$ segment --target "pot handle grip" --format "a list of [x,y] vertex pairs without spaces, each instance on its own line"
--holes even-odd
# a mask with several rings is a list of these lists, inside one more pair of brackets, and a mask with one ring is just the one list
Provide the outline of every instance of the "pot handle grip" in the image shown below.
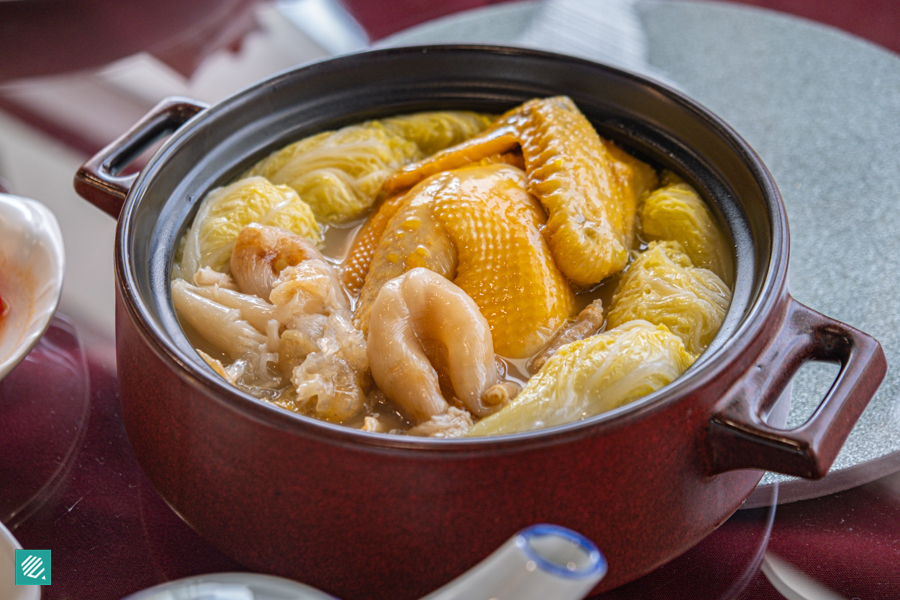
[[[729,388],[715,407],[709,422],[706,439],[711,475],[737,469],[761,469],[812,479],[825,477],[847,437],[884,377],[887,365],[884,353],[879,343],[868,335],[810,309],[789,297],[784,323],[754,365]],[[813,414],[803,425],[791,430],[776,428],[765,423],[764,419],[799,368],[810,360],[840,363],[840,371],[828,392]]]
[[138,174],[120,175],[121,171],[134,161],[144,150],[162,138],[172,134],[182,125],[199,112],[209,107],[205,104],[185,98],[171,97],[161,101],[127,131],[82,165],[75,176],[74,185],[76,192],[84,198],[114,218],[118,217],[127,195]]

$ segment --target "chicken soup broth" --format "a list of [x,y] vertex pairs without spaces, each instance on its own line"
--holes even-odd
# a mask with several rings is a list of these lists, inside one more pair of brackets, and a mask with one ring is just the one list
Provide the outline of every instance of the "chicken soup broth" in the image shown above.
[[733,247],[724,229],[694,189],[672,173],[660,172],[599,136],[569,98],[534,99],[498,117],[467,112],[426,112],[371,121],[306,138],[270,154],[230,185],[208,192],[186,234],[173,268],[172,295],[177,314],[197,352],[221,376],[245,392],[289,410],[368,431],[418,436],[453,437],[514,433],[584,419],[646,395],[679,377],[711,342],[731,301]]

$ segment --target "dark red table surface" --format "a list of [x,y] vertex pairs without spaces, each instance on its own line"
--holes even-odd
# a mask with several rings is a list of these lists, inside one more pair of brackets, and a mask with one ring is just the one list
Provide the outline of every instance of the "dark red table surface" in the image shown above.
[[[161,582],[205,573],[246,570],[210,546],[179,519],[150,486],[131,451],[120,417],[116,377],[106,357],[85,349],[77,324],[60,315],[31,354],[0,385],[0,518],[25,548],[52,550],[52,585],[44,589],[44,599],[114,600]],[[766,552],[778,556],[848,600],[900,599],[900,473],[851,490],[817,499],[773,507],[739,511],[719,529],[686,554],[637,581],[597,597],[601,599],[706,599],[733,598],[766,600],[782,598],[759,568]],[[12,578],[12,573],[0,573],[0,578]]]
[[7,0],[0,3],[0,82],[26,77],[46,76],[102,66],[121,58],[140,52],[148,52],[181,73],[191,74],[205,56],[219,49],[240,42],[241,38],[255,27],[252,9],[259,0],[132,0],[125,2],[114,0]]

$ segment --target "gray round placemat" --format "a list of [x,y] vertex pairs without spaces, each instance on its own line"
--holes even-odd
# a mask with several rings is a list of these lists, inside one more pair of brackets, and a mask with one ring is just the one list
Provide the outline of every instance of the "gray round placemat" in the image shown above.
[[[896,366],[900,360],[900,247],[896,224],[900,185],[900,57],[841,31],[775,12],[729,4],[648,0],[552,0],[501,5],[455,15],[411,29],[386,40],[387,45],[452,42],[505,44],[533,47],[591,58],[654,77],[680,89],[723,118],[749,142],[770,169],[785,199],[791,232],[790,290],[798,301],[871,334],[883,344],[889,366],[885,380],[854,429],[825,480],[809,481],[767,473],[745,507],[765,504],[764,490],[778,483],[780,503],[835,493],[900,469],[900,375]],[[813,412],[835,377],[837,367],[811,363],[795,376],[789,426],[798,426]]]

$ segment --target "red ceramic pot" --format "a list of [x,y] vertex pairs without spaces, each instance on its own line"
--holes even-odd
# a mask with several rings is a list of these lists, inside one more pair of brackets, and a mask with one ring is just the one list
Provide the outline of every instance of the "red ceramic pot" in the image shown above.
[[[812,478],[824,476],[852,427],[882,379],[887,365],[879,344],[865,334],[804,307],[791,298],[787,289],[788,229],[779,191],[759,158],[725,123],[677,92],[636,76],[583,60],[520,49],[448,46],[366,52],[314,64],[271,78],[210,108],[178,98],[164,103],[84,167],[75,178],[79,193],[118,218],[116,265],[120,300],[117,312],[117,351],[123,418],[136,455],[156,489],[186,522],[221,550],[255,570],[296,578],[345,599],[412,599],[440,586],[478,562],[519,529],[540,521],[577,530],[596,542],[610,562],[600,590],[633,580],[688,549],[726,520],[751,492],[765,470]],[[636,154],[687,176],[719,212],[735,243],[736,281],[732,306],[713,345],[684,376],[665,388],[627,406],[578,423],[518,435],[466,440],[421,439],[365,433],[299,416],[246,396],[215,375],[195,354],[176,320],[168,288],[173,250],[205,191],[229,181],[263,155],[302,136],[374,117],[426,109],[464,108],[499,112],[531,97],[569,94],[599,131]],[[814,415],[802,427],[787,431],[766,423],[772,407],[797,369],[810,359],[840,363],[840,375]],[[169,138],[138,176],[122,177],[115,174],[155,138],[170,134]]]

